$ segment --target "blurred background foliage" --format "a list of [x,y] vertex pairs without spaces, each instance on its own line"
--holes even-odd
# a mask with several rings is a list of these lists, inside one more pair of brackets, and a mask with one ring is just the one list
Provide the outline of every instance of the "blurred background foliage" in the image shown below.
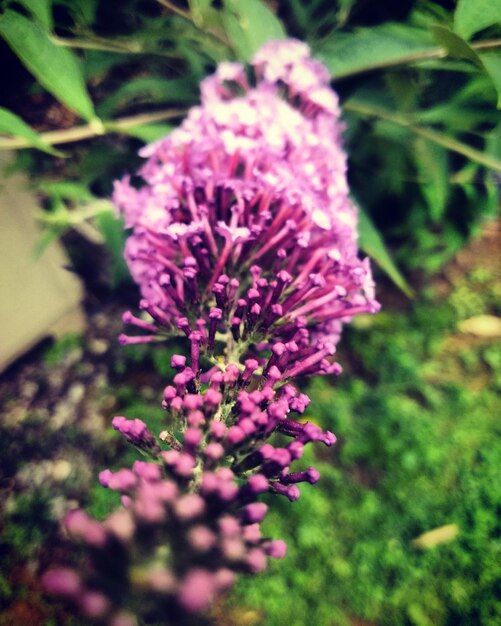
[[17,167],[27,170],[43,198],[45,210],[40,217],[47,229],[40,250],[54,238],[70,230],[97,242],[105,242],[114,262],[113,284],[121,283],[126,276],[120,261],[121,225],[109,217],[111,210],[108,200],[113,179],[138,166],[137,148],[166,134],[182,117],[188,107],[198,102],[198,82],[223,59],[248,60],[264,40],[292,35],[309,43],[315,55],[329,67],[344,109],[352,194],[364,212],[361,221],[361,245],[406,293],[412,292],[405,278],[412,269],[432,273],[456,252],[487,217],[498,213],[501,166],[501,114],[496,107],[501,100],[501,4],[499,0],[394,0],[378,4],[367,0],[327,0],[268,2],[260,0],[191,0],[187,3],[164,0],[0,0],[0,77],[3,87],[0,97],[0,149],[19,148]]
[[[437,300],[436,286],[429,287],[410,311],[383,312],[362,328],[350,329],[344,338],[341,359],[346,371],[334,385],[319,378],[308,389],[312,399],[308,417],[330,427],[340,438],[332,452],[317,451],[316,465],[323,476],[316,488],[302,490],[301,503],[291,515],[285,502],[273,502],[270,531],[288,535],[291,547],[286,569],[274,565],[271,576],[241,581],[229,605],[237,613],[246,607],[250,624],[302,626],[309,623],[330,626],[418,626],[495,625],[500,623],[501,539],[500,531],[501,495],[500,388],[501,342],[490,337],[466,336],[457,329],[466,312],[492,310],[501,314],[499,276],[472,271],[457,280],[447,298]],[[491,308],[486,298],[481,305],[477,295],[486,288]]]
[[[315,447],[301,463],[318,467],[322,478],[316,486],[304,485],[297,504],[269,495],[270,512],[263,525],[265,535],[287,540],[289,555],[259,576],[241,578],[235,590],[212,610],[212,626],[444,626],[497,626],[501,621],[500,583],[501,579],[501,335],[501,230],[498,226],[495,237],[478,241],[475,248],[446,267],[445,276],[429,282],[412,304],[383,291],[388,306],[378,316],[361,318],[354,327],[346,328],[338,357],[345,371],[337,380],[318,378],[302,388],[313,398],[306,417],[338,434],[338,443],[332,448]],[[45,350],[36,368],[52,375],[63,362],[65,391],[54,389],[55,405],[35,406],[13,423],[23,403],[13,393],[5,408],[10,419],[0,422],[0,451],[3,469],[14,478],[0,482],[3,510],[0,516],[0,625],[88,626],[62,608],[44,599],[36,576],[61,550],[57,519],[66,502],[80,503],[101,520],[118,504],[117,496],[96,484],[97,470],[128,466],[140,455],[110,428],[113,414],[142,417],[155,432],[164,429],[164,413],[159,406],[159,389],[176,373],[169,367],[171,353],[179,352],[179,346],[116,346],[112,339],[108,354],[92,355],[92,337],[68,337]],[[77,385],[96,386],[98,369],[107,362],[107,378],[92,395],[90,409],[62,424],[57,419]],[[104,416],[106,428],[89,427],[88,412]],[[486,314],[499,325],[485,325]]]
[[[459,265],[449,260],[498,213],[501,163],[501,0],[387,0],[323,0],[266,2],[259,0],[0,0],[0,150],[17,150],[13,167],[26,171],[41,200],[40,219],[45,228],[37,252],[61,236],[76,268],[94,294],[96,287],[127,292],[131,284],[121,256],[125,234],[109,202],[112,180],[138,167],[137,149],[169,132],[198,100],[198,84],[223,59],[247,60],[266,39],[291,36],[304,40],[329,68],[342,103],[352,195],[360,207],[361,246],[406,295],[418,294],[412,303],[379,278],[384,313],[347,330],[339,356],[346,373],[336,381],[315,381],[309,391],[313,400],[309,418],[338,433],[340,443],[331,451],[316,451],[323,480],[313,489],[306,486],[296,506],[274,500],[266,531],[289,542],[290,556],[261,577],[241,579],[235,593],[213,611],[217,626],[303,626],[309,623],[321,626],[497,626],[501,621],[501,461],[500,426],[501,356],[499,324],[488,327],[483,316],[501,317],[499,232],[493,247]],[[12,420],[0,424],[0,447],[4,476],[0,482],[0,560],[0,624],[76,624],[74,618],[44,601],[30,563],[45,564],[47,544],[58,550],[56,514],[65,499],[77,499],[101,517],[116,503],[95,482],[96,471],[128,462],[133,454],[115,437],[73,422],[61,428],[49,421],[52,407],[30,412],[14,427]],[[156,391],[171,374],[168,349],[143,347],[112,348],[103,356],[90,355],[83,338],[69,338],[48,350],[40,370],[69,362],[65,376],[96,387],[93,409],[109,422],[113,414],[122,413],[162,424]],[[32,475],[32,462],[48,463],[68,454],[78,469],[65,478],[62,464],[56,477],[16,491],[14,474]],[[100,383],[86,359],[106,361],[107,380]],[[73,451],[91,449],[92,471]],[[26,598],[36,610],[26,617]]]

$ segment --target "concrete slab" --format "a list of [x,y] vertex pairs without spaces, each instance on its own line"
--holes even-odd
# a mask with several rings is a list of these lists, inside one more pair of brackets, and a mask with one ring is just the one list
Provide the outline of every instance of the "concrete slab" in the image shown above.
[[4,170],[11,156],[0,152],[0,372],[27,350],[45,337],[83,330],[85,321],[80,304],[83,297],[83,289],[78,279],[66,269],[68,261],[61,246],[56,241],[37,259],[35,253],[35,248],[40,236],[40,230],[35,217],[39,208],[35,195],[27,189],[27,179],[21,174],[4,176]]

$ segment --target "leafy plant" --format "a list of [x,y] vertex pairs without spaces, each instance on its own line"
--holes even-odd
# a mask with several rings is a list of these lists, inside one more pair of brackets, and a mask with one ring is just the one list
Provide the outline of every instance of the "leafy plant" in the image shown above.
[[[270,532],[285,532],[291,545],[286,569],[270,573],[272,579],[243,581],[224,609],[239,624],[245,615],[253,615],[253,624],[301,626],[307,622],[342,626],[360,622],[383,625],[444,626],[475,623],[484,626],[495,626],[501,617],[501,606],[497,598],[496,583],[500,576],[499,507],[501,503],[499,424],[499,378],[495,365],[488,365],[484,355],[492,349],[498,357],[487,357],[492,364],[501,356],[499,345],[491,346],[488,340],[458,338],[456,325],[463,313],[457,309],[457,295],[472,297],[478,287],[472,279],[461,280],[445,303],[421,298],[410,312],[380,314],[365,327],[351,331],[343,349],[346,374],[337,380],[335,388],[318,379],[309,390],[314,400],[309,418],[334,430],[339,438],[333,458],[327,454],[322,465],[321,491],[304,491],[301,504],[286,516],[280,509],[269,519]],[[495,285],[492,279],[482,283],[487,292]],[[488,310],[489,297],[482,301],[483,310]]]
[[[392,256],[403,269],[435,270],[458,249],[485,218],[497,214],[499,205],[498,176],[501,171],[500,114],[495,108],[500,93],[501,19],[497,0],[460,0],[456,5],[420,0],[375,5],[365,0],[316,1],[305,3],[294,0],[279,4],[276,13],[264,0],[238,1],[191,0],[184,5],[164,0],[129,0],[111,5],[103,0],[45,0],[38,2],[1,0],[0,35],[19,60],[2,48],[4,83],[21,78],[17,94],[7,90],[0,103],[0,148],[36,148],[55,155],[22,162],[42,184],[63,177],[82,186],[82,201],[89,193],[98,198],[110,196],[110,179],[136,164],[130,157],[141,143],[155,140],[169,131],[164,121],[176,121],[186,107],[198,101],[198,83],[221,59],[248,59],[264,40],[292,35],[305,40],[330,69],[345,112],[347,124],[346,141],[351,160],[350,171],[352,191],[368,218],[362,220],[361,242],[404,291],[411,293]],[[62,203],[73,215],[64,228],[96,219],[81,202]],[[46,223],[56,237],[63,229],[49,219]],[[379,233],[377,245],[373,225]]]

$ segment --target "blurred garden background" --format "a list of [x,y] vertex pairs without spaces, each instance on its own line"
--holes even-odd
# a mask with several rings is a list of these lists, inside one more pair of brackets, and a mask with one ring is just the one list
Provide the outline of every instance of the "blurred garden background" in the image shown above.
[[[275,500],[264,529],[289,543],[289,556],[258,577],[241,578],[236,588],[211,610],[213,626],[440,626],[501,624],[501,223],[500,219],[501,143],[501,2],[497,0],[396,0],[380,3],[364,0],[270,0],[0,0],[0,153],[3,168],[0,201],[2,220],[16,205],[4,192],[14,174],[28,182],[39,233],[27,242],[34,268],[41,265],[57,244],[67,256],[60,264],[81,283],[83,320],[69,332],[22,332],[23,353],[1,354],[6,363],[0,381],[0,626],[85,625],[64,608],[43,596],[39,575],[64,548],[58,532],[60,515],[70,505],[81,504],[101,519],[118,503],[114,495],[97,484],[98,471],[118,467],[137,456],[110,427],[114,415],[138,416],[162,431],[161,391],[174,373],[169,364],[176,345],[118,347],[122,311],[136,305],[139,296],[121,257],[126,234],[109,201],[113,180],[139,167],[138,149],[168,133],[199,100],[198,83],[222,60],[247,60],[268,39],[290,36],[308,42],[315,56],[328,66],[343,109],[352,195],[360,208],[360,248],[373,259],[381,313],[360,319],[344,332],[338,353],[343,375],[304,384],[312,400],[306,417],[339,436],[334,449],[314,451],[322,479],[314,489],[306,487],[295,505]],[[2,254],[0,270],[2,321],[16,317],[12,304],[25,285],[28,319],[40,317],[45,303],[20,276],[14,293],[5,292],[20,264],[16,253]]]

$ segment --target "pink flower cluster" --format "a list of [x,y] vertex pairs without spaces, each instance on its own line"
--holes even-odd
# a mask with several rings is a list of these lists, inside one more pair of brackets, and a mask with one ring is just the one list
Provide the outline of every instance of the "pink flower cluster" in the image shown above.
[[339,374],[340,366],[332,360],[342,325],[355,315],[378,311],[368,259],[358,260],[356,210],[349,198],[337,98],[329,86],[329,75],[304,44],[293,40],[268,43],[253,57],[250,75],[240,63],[224,63],[202,83],[202,102],[171,135],[141,151],[147,160],[140,172],[142,184],[136,188],[128,177],[115,184],[114,200],[131,232],[126,249],[126,259],[142,294],[140,317],[128,311],[122,319],[138,333],[119,337],[122,344],[144,343],[175,335],[185,337],[188,355],[174,355],[171,364],[176,373],[164,391],[162,405],[167,414],[166,429],[156,437],[140,419],[114,418],[113,427],[150,459],[135,463],[133,468],[100,473],[101,484],[122,494],[122,508],[100,523],[78,510],[65,519],[68,533],[88,547],[88,567],[78,572],[70,566],[51,570],[44,575],[47,589],[72,600],[85,614],[111,626],[132,626],[138,615],[147,621],[160,614],[172,623],[183,623],[187,615],[204,611],[217,595],[230,587],[237,572],[261,572],[270,557],[284,557],[285,543],[262,536],[260,525],[269,507],[259,499],[266,493],[297,500],[300,482],[315,483],[320,478],[316,468],[291,469],[309,442],[335,443],[335,435],[291,415],[303,413],[310,400],[291,383],[302,375]]
[[[134,614],[144,614],[145,606],[168,614],[173,624],[187,614],[204,611],[215,597],[232,586],[236,573],[257,573],[266,568],[267,557],[282,558],[286,553],[285,542],[264,537],[259,526],[269,507],[258,498],[265,492],[286,496],[292,502],[299,497],[298,483],[314,484],[320,477],[314,467],[301,471],[290,471],[290,465],[302,457],[305,444],[317,440],[329,446],[335,442],[335,436],[308,422],[302,423],[289,418],[291,413],[302,413],[310,400],[289,384],[274,390],[274,377],[255,377],[256,362],[247,359],[243,372],[233,363],[223,369],[213,368],[201,376],[206,390],[196,393],[194,370],[183,363],[184,358],[177,354],[171,361],[178,373],[164,391],[163,406],[170,416],[173,428],[160,434],[158,443],[142,420],[115,417],[112,425],[154,461],[135,461],[133,469],[105,470],[100,474],[100,484],[122,494],[122,509],[113,513],[103,522],[98,522],[79,510],[70,512],[65,521],[66,530],[72,538],[87,546],[90,562],[87,569],[79,571],[67,566],[46,572],[44,580],[47,590],[72,600],[85,616],[116,626],[134,624]],[[266,441],[273,432],[281,433],[290,442],[279,447]],[[246,389],[251,379],[259,385],[252,391]],[[178,440],[172,431],[183,431],[182,441]],[[161,450],[161,441],[168,441],[170,449]],[[162,549],[166,551],[165,558],[158,556]],[[128,588],[127,596],[120,591]]]
[[[151,316],[153,324],[140,326],[152,336],[122,337],[123,344],[148,340],[158,332],[201,331],[201,349],[213,351],[214,338],[204,329],[218,331],[224,348],[241,337],[257,347],[263,341],[295,344],[332,355],[342,323],[354,315],[378,310],[368,260],[357,259],[357,211],[348,196],[345,154],[341,145],[338,100],[328,85],[329,75],[323,66],[310,58],[307,45],[294,41],[268,43],[253,59],[254,85],[249,84],[244,65],[227,62],[202,83],[202,105],[192,109],[181,126],[164,139],[141,150],[147,161],[139,173],[145,183],[137,190],[127,177],[115,185],[114,200],[132,233],[127,242],[126,259],[144,298],[140,306]],[[321,356],[313,373],[333,373]],[[290,362],[304,359],[302,351]]]

